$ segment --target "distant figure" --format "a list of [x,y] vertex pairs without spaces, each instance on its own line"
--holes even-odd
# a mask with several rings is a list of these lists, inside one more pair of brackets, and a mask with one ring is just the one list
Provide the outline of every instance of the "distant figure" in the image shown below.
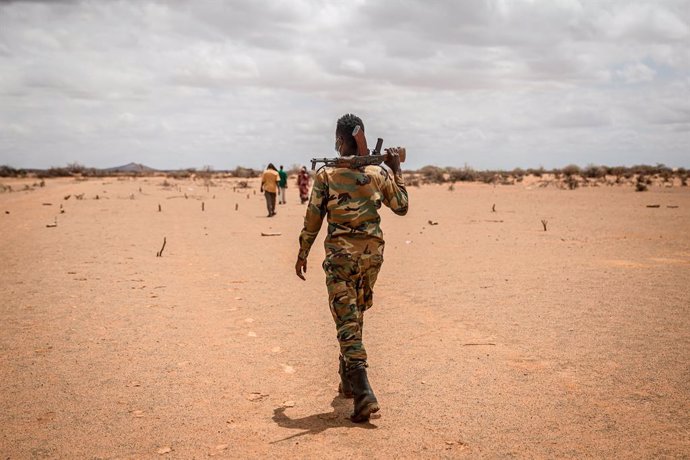
[[297,178],[297,184],[299,189],[300,199],[302,204],[306,203],[309,199],[309,194],[310,176],[308,172],[306,167],[303,166],[300,171]]
[[261,186],[260,190],[264,193],[266,201],[268,213],[268,217],[272,217],[276,214],[275,210],[277,189],[279,180],[279,174],[275,167],[271,162],[261,176]]
[[279,172],[278,170],[279,176],[279,181],[278,185],[279,189],[279,204],[286,204],[286,198],[287,178],[287,174],[284,170],[281,164]]

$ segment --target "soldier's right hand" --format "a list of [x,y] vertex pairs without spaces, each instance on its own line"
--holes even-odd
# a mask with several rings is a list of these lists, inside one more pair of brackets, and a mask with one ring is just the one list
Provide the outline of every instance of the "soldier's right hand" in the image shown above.
[[384,150],[388,153],[384,162],[395,174],[399,173],[401,169],[400,166],[400,155],[405,153],[405,147],[393,147]]
[[297,276],[303,280],[307,280],[306,279],[304,275],[307,271],[307,260],[298,258],[295,264],[295,269]]

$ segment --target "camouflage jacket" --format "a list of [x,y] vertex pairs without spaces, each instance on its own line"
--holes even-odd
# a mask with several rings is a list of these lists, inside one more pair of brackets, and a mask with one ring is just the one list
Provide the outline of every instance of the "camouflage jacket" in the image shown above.
[[323,167],[317,172],[304,221],[304,226],[299,238],[300,247],[298,258],[306,259],[322,225],[323,218],[327,216],[328,229],[324,244],[327,257],[342,253],[356,255],[371,253],[377,253],[382,255],[384,243],[380,222],[379,210],[383,204],[390,208],[395,214],[406,215],[408,208],[408,195],[402,178],[391,174],[381,166],[374,165],[356,169]]

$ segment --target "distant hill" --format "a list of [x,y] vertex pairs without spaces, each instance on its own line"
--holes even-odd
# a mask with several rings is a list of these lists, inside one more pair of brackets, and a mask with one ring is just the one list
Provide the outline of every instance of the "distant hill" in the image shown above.
[[156,172],[157,170],[146,166],[142,164],[132,162],[125,165],[111,168],[105,168],[101,170],[109,173],[115,173],[119,172],[128,173],[133,172],[137,173],[141,173]]

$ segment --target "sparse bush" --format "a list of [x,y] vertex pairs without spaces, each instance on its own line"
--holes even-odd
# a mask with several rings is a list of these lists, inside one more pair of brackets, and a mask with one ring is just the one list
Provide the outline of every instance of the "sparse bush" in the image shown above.
[[261,171],[257,171],[251,168],[237,167],[231,173],[233,177],[240,178],[254,178],[259,177]]
[[639,192],[647,191],[648,189],[648,184],[651,183],[651,180],[646,178],[643,174],[640,174],[637,178],[636,187],[636,191]]
[[445,182],[444,170],[438,167],[428,165],[430,166],[425,166],[418,171],[422,176],[424,183],[435,183],[439,184]]
[[576,165],[571,164],[562,169],[562,173],[567,177],[579,175],[583,175],[582,174],[580,167]]
[[477,172],[470,167],[466,166],[461,169],[451,169],[449,172],[449,180],[452,182],[465,181],[469,182],[477,180]]
[[605,177],[607,173],[607,168],[590,164],[586,167],[582,173],[583,177],[588,178],[599,179]]
[[500,178],[499,174],[493,171],[482,171],[477,174],[477,179],[482,182],[488,184],[494,184],[498,182]]
[[16,169],[6,165],[2,165],[0,168],[0,177],[24,177],[27,175],[27,171],[22,169]]
[[542,167],[541,167],[537,169],[527,169],[527,174],[532,175],[533,175],[536,177],[541,178],[545,172],[544,168]]
[[62,167],[50,167],[46,172],[46,177],[67,177],[71,176],[70,172],[66,168]]
[[571,190],[575,189],[579,187],[579,183],[577,179],[576,179],[574,175],[566,175],[565,182],[565,183],[570,190]]

